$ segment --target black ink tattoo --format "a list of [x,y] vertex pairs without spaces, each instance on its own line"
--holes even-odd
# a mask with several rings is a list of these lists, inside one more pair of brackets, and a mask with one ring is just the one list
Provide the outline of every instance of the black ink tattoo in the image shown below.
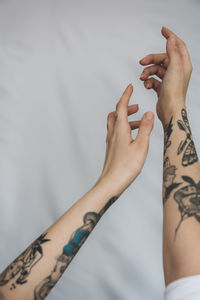
[[33,267],[40,261],[43,256],[43,253],[42,244],[47,242],[51,240],[47,239],[45,239],[46,233],[44,234],[43,234],[37,239],[33,242],[31,246],[30,246],[7,267],[0,276],[0,286],[6,285],[9,281],[10,283],[10,290],[14,289],[18,286],[16,285],[21,285],[27,282],[27,278],[29,275]]
[[57,258],[56,264],[50,275],[45,278],[42,282],[37,285],[34,291],[34,300],[43,300],[49,293],[59,279],[60,278],[71,261],[82,245],[101,217],[105,212],[118,198],[117,196],[113,196],[107,203],[100,211],[99,213],[93,212],[89,212],[84,215],[83,220],[84,224],[75,231],[71,236],[68,243],[64,246],[62,254]]
[[200,181],[196,184],[192,178],[187,176],[182,176],[183,180],[189,184],[175,192],[174,197],[175,200],[178,204],[179,211],[181,215],[181,218],[175,230],[175,238],[177,233],[177,232],[180,227],[181,224],[186,218],[193,217],[199,222],[200,222]]
[[172,121],[173,117],[172,116],[169,123],[165,125],[164,130],[164,155],[165,155],[167,148],[171,145],[171,141],[169,140],[173,130],[173,126]]
[[185,150],[182,159],[182,166],[187,166],[192,164],[198,161],[198,158],[195,147],[192,137],[192,135],[190,127],[187,116],[187,113],[185,109],[183,109],[181,110],[182,120],[177,120],[177,124],[180,130],[184,131],[186,135],[186,137],[184,141],[181,141],[177,151],[178,156],[180,154],[181,154],[185,147]]
[[173,190],[178,187],[181,183],[178,183],[174,182],[176,175],[176,169],[175,165],[171,165],[168,157],[167,156],[164,162],[163,171],[163,186],[164,190],[163,199],[163,205],[164,205]]

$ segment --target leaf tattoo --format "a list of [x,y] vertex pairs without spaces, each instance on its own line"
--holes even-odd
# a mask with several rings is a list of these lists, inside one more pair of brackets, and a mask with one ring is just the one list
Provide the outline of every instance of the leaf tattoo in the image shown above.
[[173,118],[172,116],[168,124],[165,125],[164,130],[164,155],[165,155],[167,148],[171,145],[171,141],[169,140],[173,130],[173,126],[172,122]]
[[176,169],[175,165],[171,165],[169,158],[170,157],[166,157],[165,162],[164,160],[163,173],[163,186],[164,190],[163,199],[163,205],[165,204],[171,193],[174,189],[178,187],[181,183],[174,182],[176,175]]

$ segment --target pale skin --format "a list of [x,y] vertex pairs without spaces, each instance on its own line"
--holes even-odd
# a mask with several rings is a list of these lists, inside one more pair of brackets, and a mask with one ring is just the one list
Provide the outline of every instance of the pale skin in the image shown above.
[[[0,299],[8,300],[32,299],[36,300],[45,298],[57,282],[88,235],[96,224],[99,217],[103,215],[106,206],[110,199],[119,198],[123,192],[135,179],[141,171],[147,155],[150,137],[154,121],[154,114],[150,112],[145,113],[141,121],[128,121],[128,116],[135,114],[139,109],[137,104],[129,105],[130,98],[133,91],[133,87],[130,83],[117,103],[116,109],[108,115],[107,124],[106,150],[105,159],[102,172],[93,187],[67,211],[34,242],[13,262],[8,267],[0,276]],[[132,139],[132,130],[139,128],[136,139]]]
[[[163,257],[165,281],[168,284],[176,279],[191,275],[200,274],[200,260],[199,256],[200,250],[200,225],[198,220],[199,208],[199,190],[193,185],[191,185],[184,181],[182,176],[186,176],[192,178],[197,184],[200,179],[200,165],[195,153],[194,148],[189,147],[188,145],[191,137],[189,134],[181,154],[177,154],[179,147],[186,138],[186,134],[180,124],[184,124],[184,128],[186,127],[181,114],[182,108],[187,112],[186,103],[186,95],[188,86],[192,71],[192,66],[189,54],[185,43],[169,29],[162,27],[162,34],[166,40],[166,53],[158,54],[151,54],[139,61],[141,65],[146,66],[142,74],[141,79],[147,89],[154,89],[157,94],[158,101],[156,106],[157,110],[157,114],[164,127],[169,123],[171,117],[173,117],[172,122],[173,126],[169,141],[170,146],[168,146],[164,156],[164,160],[168,157],[172,165],[176,166],[176,181],[180,183],[179,187],[174,188],[164,206],[163,233]],[[183,222],[180,222],[181,213],[178,208],[179,201],[183,204],[182,209],[188,208],[188,213],[184,215],[184,211],[182,211],[184,218]],[[188,156],[185,155],[185,162],[183,154],[187,146],[189,150],[185,152]],[[180,226],[176,231],[178,223]],[[149,77],[154,75],[158,77]],[[164,189],[164,181],[163,183],[163,191]]]
[[[112,203],[132,184],[141,171],[145,162],[148,151],[150,136],[155,118],[152,112],[145,113],[141,121],[128,121],[128,116],[135,114],[139,108],[137,104],[129,105],[130,99],[133,92],[133,87],[130,83],[117,103],[115,110],[108,115],[105,159],[102,171],[93,187],[70,208],[35,241],[27,249],[16,261],[10,264],[5,272],[0,275],[0,299],[9,300],[31,299],[38,300],[44,299],[55,285],[85,240],[107,208],[110,199],[114,199]],[[167,149],[165,155],[169,157],[172,164],[176,163],[177,173],[177,180],[181,180],[182,175],[192,176],[196,183],[199,179],[199,166],[197,162],[187,167],[181,166],[181,156],[176,155],[180,140],[186,136],[175,127],[176,121],[182,118],[180,111],[185,105],[186,93],[192,69],[187,48],[179,38],[168,29],[163,28],[162,33],[167,40],[167,53],[150,55],[139,62],[146,66],[152,63],[152,66],[146,68],[144,76],[140,79],[144,80],[145,86],[156,91],[158,96],[157,113],[164,127],[173,115],[174,130],[170,137],[171,144]],[[177,234],[176,240],[174,240],[174,232],[180,219],[180,213],[177,208],[177,204],[173,198],[175,190],[170,195],[164,207],[163,236],[163,249],[164,271],[166,284],[176,279],[200,272],[200,263],[198,259],[200,244],[200,226],[196,220],[189,218],[182,224]],[[136,138],[132,139],[132,130],[139,128]],[[160,82],[148,76],[156,74],[161,78]],[[171,43],[173,37],[175,38],[176,44]],[[175,179],[175,175],[169,175],[174,179]]]

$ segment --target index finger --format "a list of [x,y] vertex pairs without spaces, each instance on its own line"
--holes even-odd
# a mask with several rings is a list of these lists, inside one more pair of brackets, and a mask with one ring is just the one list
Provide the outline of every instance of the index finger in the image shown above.
[[150,54],[145,57],[139,61],[141,65],[146,65],[153,64],[158,65],[163,64],[166,68],[167,66],[167,62],[168,58],[166,53],[161,53],[157,54]]
[[176,38],[178,46],[179,46],[180,52],[184,58],[188,58],[190,61],[190,58],[188,50],[186,45],[184,41],[182,40],[174,33],[169,29],[165,27],[162,27],[162,28],[161,32],[163,36],[167,39],[171,36],[173,35]]
[[167,39],[172,35],[175,36],[178,41],[184,43],[176,34],[169,29],[165,27],[162,27],[161,32],[163,36]]
[[119,120],[127,120],[128,110],[128,105],[131,95],[133,91],[133,87],[132,84],[129,84],[125,90],[123,94],[118,102],[116,106],[116,119]]

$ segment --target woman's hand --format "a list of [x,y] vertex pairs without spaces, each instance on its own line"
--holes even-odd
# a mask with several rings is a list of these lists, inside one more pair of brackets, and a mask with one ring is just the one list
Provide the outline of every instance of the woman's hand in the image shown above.
[[[129,101],[134,87],[130,84],[126,89],[116,106],[116,111],[110,112],[107,119],[107,128],[108,130],[106,140],[106,151],[105,160],[102,173],[98,181],[105,178],[110,180],[114,185],[119,187],[120,193],[124,191],[134,180],[140,173],[145,161],[147,155],[149,143],[149,138],[154,122],[154,116],[152,112],[145,113],[142,120],[129,122],[128,120],[128,116],[138,112],[138,105],[136,104],[128,106]],[[133,141],[132,130],[137,128],[139,128],[137,136]]]
[[[157,93],[158,97],[157,108],[157,114],[163,125],[167,122],[170,116],[179,109],[185,107],[185,103],[187,90],[190,78],[192,71],[192,66],[187,48],[184,42],[179,38],[171,31],[163,26],[161,33],[167,40],[166,49],[166,53],[156,54],[151,54],[140,60],[140,64],[144,66],[152,64],[144,69],[140,79],[144,81],[144,84],[147,89],[154,89]],[[149,76],[155,75],[161,79],[161,81]]]

